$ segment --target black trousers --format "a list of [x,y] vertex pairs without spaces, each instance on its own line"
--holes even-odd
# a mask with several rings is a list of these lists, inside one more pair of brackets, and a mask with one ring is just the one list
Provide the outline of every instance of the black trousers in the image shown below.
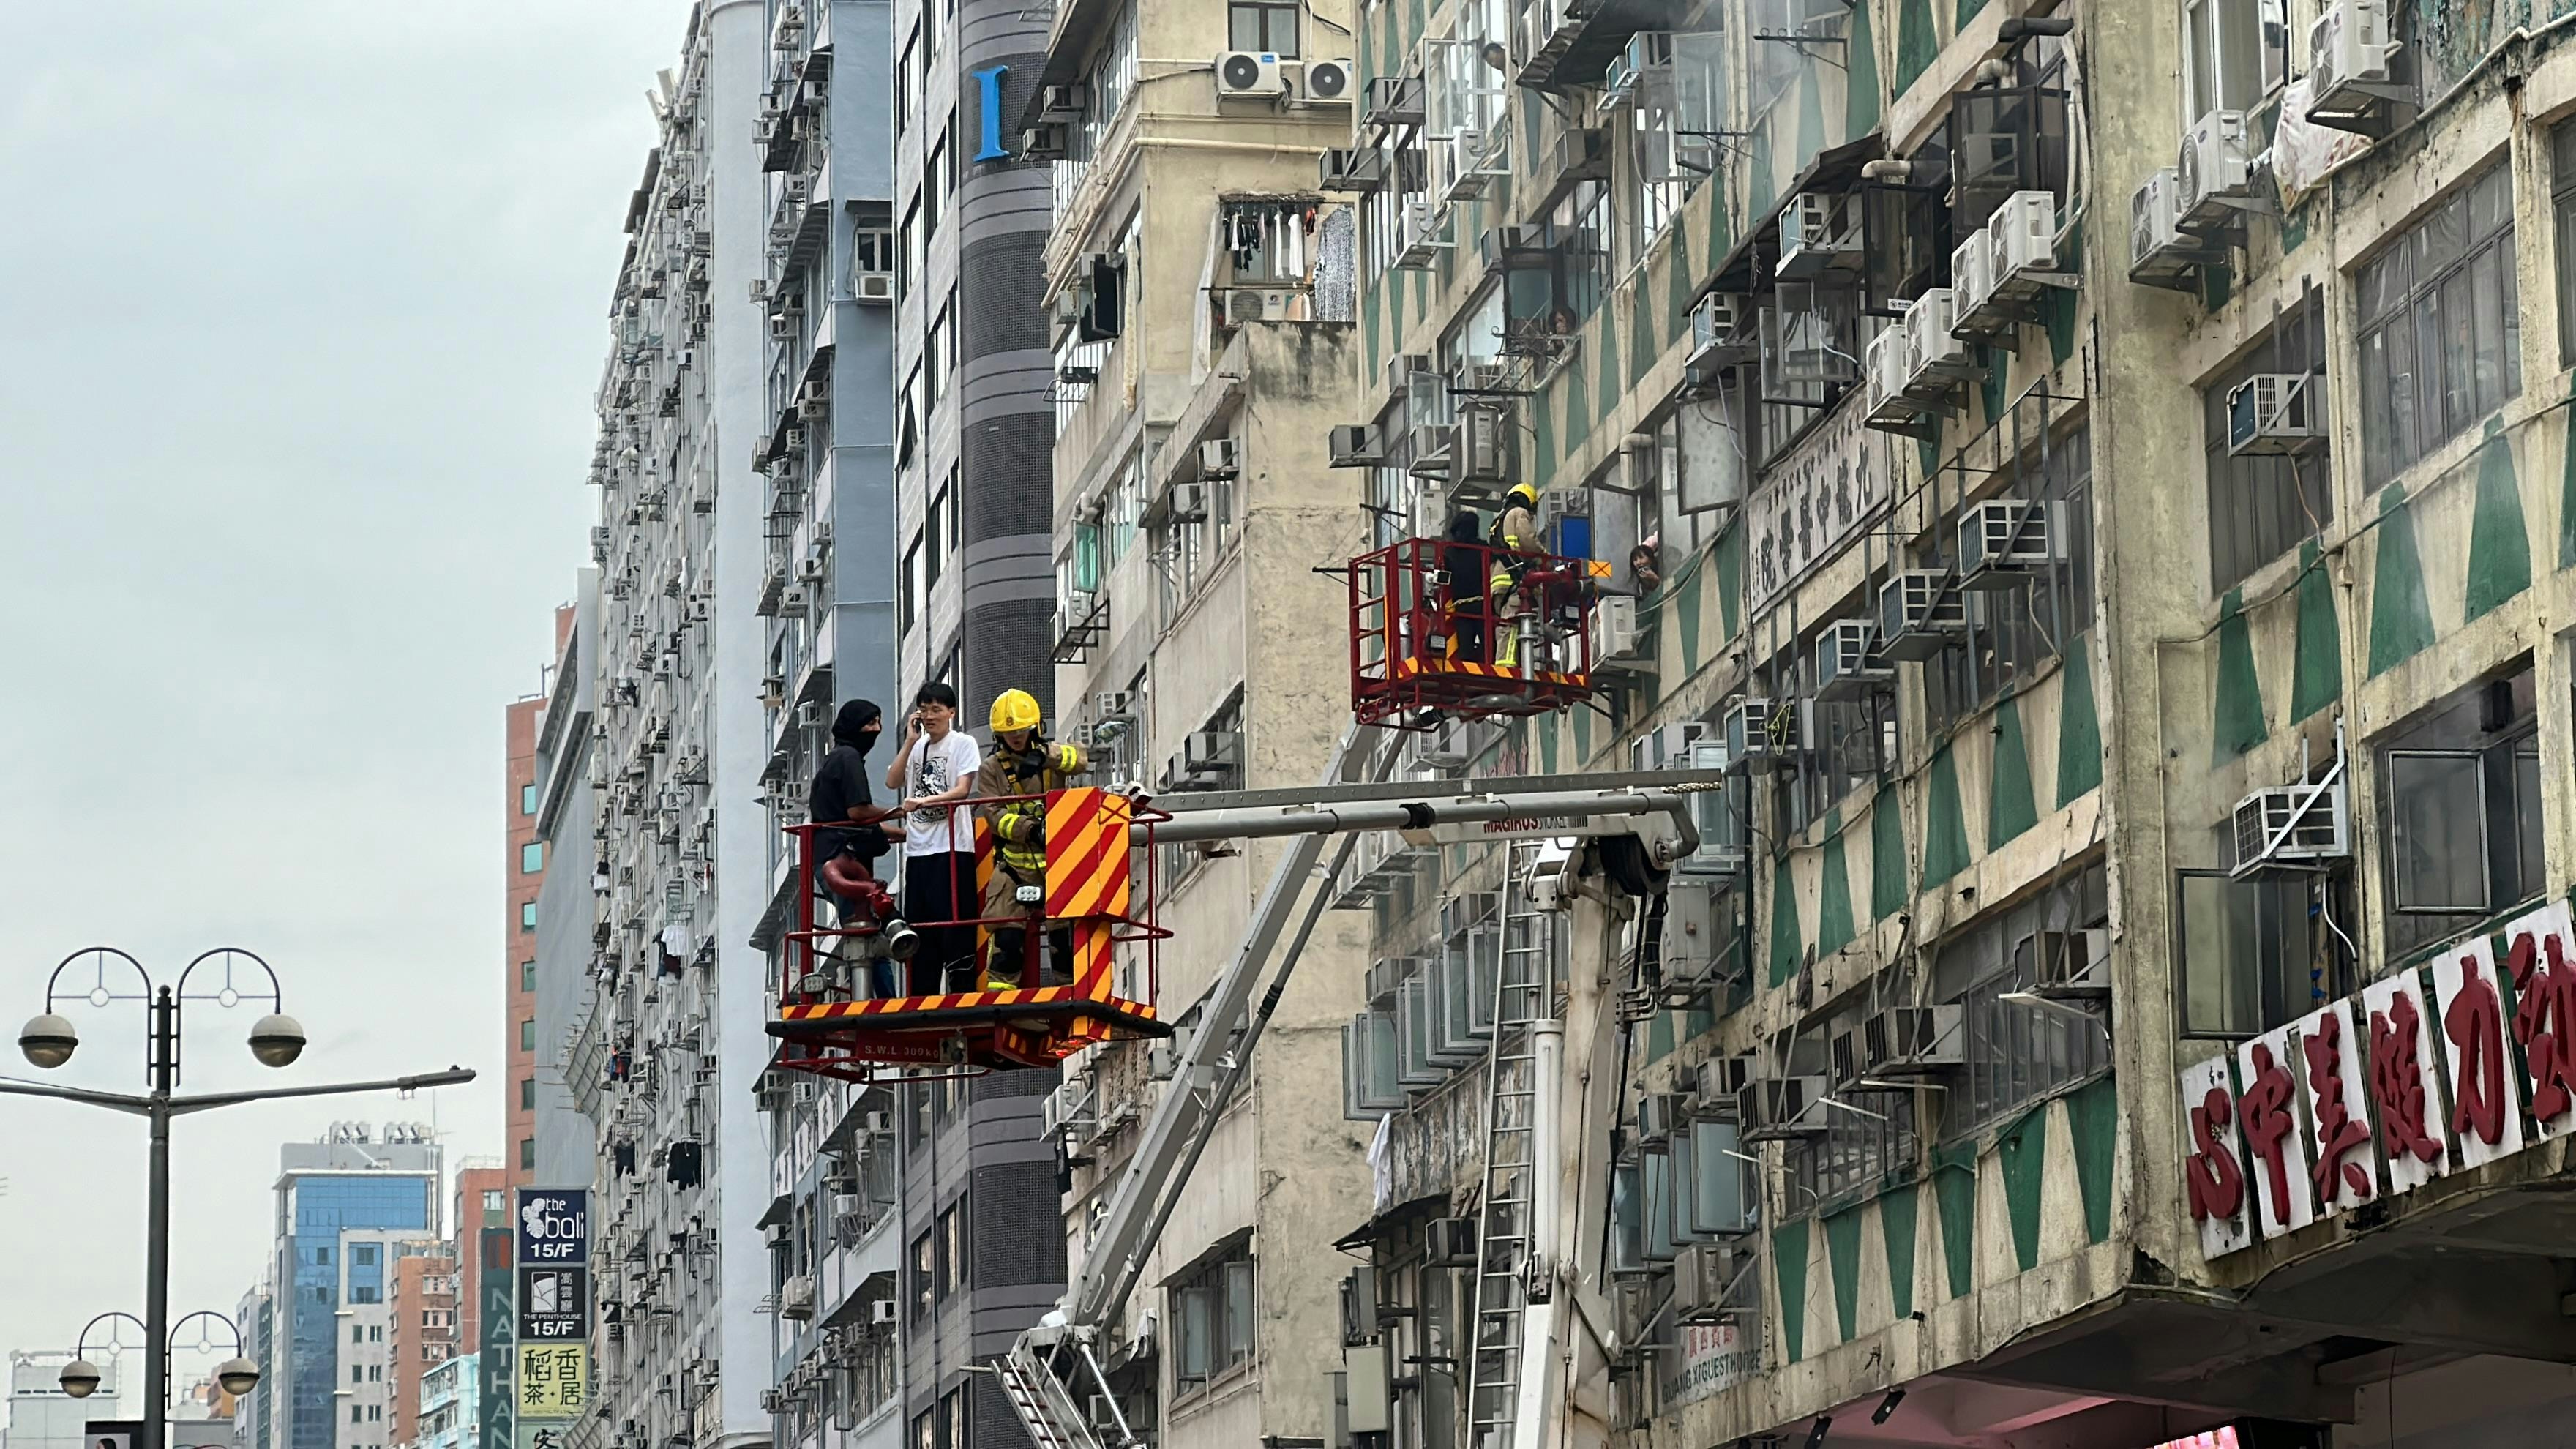
[[920,947],[908,964],[909,990],[916,995],[936,994],[951,988],[943,983],[963,980],[972,974],[975,930],[971,925],[931,924],[971,919],[974,912],[960,904],[977,900],[974,857],[963,853],[942,852],[907,857],[904,864],[904,915],[920,937]]

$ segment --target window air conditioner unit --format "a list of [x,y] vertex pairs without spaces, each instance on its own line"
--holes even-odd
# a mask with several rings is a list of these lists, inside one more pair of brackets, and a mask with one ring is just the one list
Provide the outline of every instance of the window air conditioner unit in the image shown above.
[[1981,230],[1971,234],[1954,248],[1951,271],[1956,313],[1954,324],[1964,325],[1981,312],[1993,296],[1996,269],[1990,231]]
[[1864,1018],[1859,1028],[1859,1074],[1864,1079],[1930,1075],[1965,1065],[1965,1038],[1962,1006],[1948,1005],[1891,1007]]
[[1875,654],[1875,626],[1867,619],[1845,619],[1828,624],[1819,634],[1816,645],[1816,697],[1820,700],[1847,699],[1892,684],[1895,671]]
[[1431,1220],[1427,1225],[1427,1262],[1435,1266],[1460,1267],[1474,1266],[1478,1260],[1478,1223],[1473,1217],[1448,1217]]
[[1668,1143],[1676,1133],[1688,1131],[1687,1112],[1688,1097],[1678,1093],[1648,1093],[1641,1097],[1637,1105],[1635,1136],[1638,1142],[1649,1145]]
[[764,1231],[764,1243],[771,1248],[782,1248],[788,1245],[791,1234],[790,1225],[782,1222],[769,1225]]
[[1948,572],[1941,570],[1913,570],[1897,573],[1881,588],[1879,630],[1882,652],[1891,659],[1921,661],[1935,657],[1964,636],[1967,622],[1964,597],[1949,586]]
[[1229,51],[1218,54],[1214,63],[1217,93],[1220,99],[1255,97],[1278,97],[1287,94],[1287,83],[1277,54],[1268,52]]
[[1241,764],[1242,735],[1235,731],[1196,731],[1185,737],[1182,757],[1185,774],[1194,781],[1218,779],[1239,771]]
[[861,303],[890,304],[894,301],[893,274],[886,271],[860,271],[853,274],[855,298]]
[[2063,511],[2058,503],[2019,499],[1997,499],[1968,507],[1959,523],[1960,574],[1964,588],[1995,589],[2015,587],[2028,581],[2030,573],[2056,562]]
[[1736,1098],[1740,1141],[1751,1143],[1822,1134],[1827,1128],[1820,1100],[1828,1093],[1825,1079],[1820,1076],[1792,1076],[1784,1077],[1756,1077],[1746,1082]]
[[1741,771],[1757,760],[1767,763],[1777,757],[1777,741],[1773,736],[1775,705],[1770,699],[1746,696],[1729,705],[1721,716],[1719,733],[1725,749],[1726,768]]
[[1794,197],[1780,215],[1778,232],[1779,250],[1774,276],[1786,279],[1812,278],[1834,265],[1858,259],[1861,249],[1857,228],[1853,225],[1850,197],[1820,193],[1802,193]]
[[1393,75],[1373,77],[1367,85],[1361,118],[1363,128],[1384,130],[1397,127],[1423,125],[1425,118],[1426,83],[1424,77],[1417,75]]
[[1429,267],[1442,246],[1435,237],[1441,218],[1441,207],[1427,198],[1408,198],[1404,203],[1400,247],[1392,265],[1402,268],[1417,269]]
[[1903,323],[1911,359],[1907,387],[1916,392],[1945,393],[1962,376],[1966,368],[1966,348],[1953,333],[1955,314],[1955,291],[1949,288],[1929,288],[1913,300],[1907,309]]
[[1042,86],[1040,93],[1040,114],[1049,117],[1081,117],[1087,109],[1087,87],[1080,83]]
[[2250,194],[2250,156],[2245,113],[2233,110],[2212,110],[2195,121],[2184,136],[2177,160],[2176,210],[2181,227],[2209,227],[2229,220],[2234,209],[2228,203]]
[[1172,524],[1186,524],[1204,522],[1209,516],[1209,506],[1206,486],[1202,483],[1175,483],[1168,495],[1166,521]]
[[1352,61],[1345,59],[1321,59],[1307,61],[1303,68],[1303,98],[1310,102],[1348,102],[1354,73]]
[[2392,60],[2397,48],[2390,38],[2387,0],[2333,0],[2309,29],[2311,97],[2306,119],[2328,126],[2361,118],[2388,95]]
[[2325,439],[2326,427],[2322,377],[2311,373],[2255,374],[2228,392],[2228,442],[2230,455],[2284,455],[2304,453],[2318,446]]
[[1377,443],[1376,429],[1370,424],[1335,425],[1328,434],[1328,453],[1330,466],[1337,468],[1378,466],[1386,461],[1385,452]]
[[1752,1076],[1753,1057],[1745,1056],[1707,1058],[1699,1064],[1695,1075],[1697,1093],[1704,1115],[1714,1104],[1736,1104],[1743,1089]]
[[1021,131],[1020,158],[1024,160],[1062,160],[1068,151],[1069,127],[1060,122],[1044,122]]
[[2230,875],[2242,879],[2284,864],[2303,864],[2344,859],[2351,854],[2343,781],[2338,779],[2320,787],[2299,785],[2258,789],[2240,801],[2233,812],[2234,864]]
[[1372,147],[1351,149],[1329,149],[1321,153],[1318,160],[1319,190],[1331,192],[1373,192],[1385,179],[1385,170],[1381,153]]
[[1748,325],[1753,315],[1750,297],[1741,293],[1713,292],[1701,298],[1691,312],[1692,349],[1685,362],[1698,381],[1697,371],[1742,361],[1750,341]]
[[2087,929],[2037,932],[2016,942],[2016,965],[2026,951],[2035,993],[2054,998],[2106,997],[2110,989],[2108,974],[2108,929]]
[[807,419],[820,419],[829,413],[829,385],[827,380],[817,379],[806,383],[800,388],[797,398],[797,410],[799,417]]
[[1415,476],[1445,476],[1451,471],[1455,429],[1452,425],[1416,425],[1409,431],[1411,456],[1408,471]]
[[1098,691],[1092,697],[1092,711],[1096,720],[1129,717],[1132,702],[1130,694],[1124,691]]
[[1649,772],[1669,769],[1700,768],[1691,763],[1693,749],[1706,733],[1707,725],[1697,721],[1683,721],[1668,724],[1641,734],[1630,742],[1630,769],[1634,772]]
[[887,1326],[895,1324],[899,1316],[899,1306],[893,1299],[877,1299],[870,1303],[870,1321],[872,1325]]
[[1456,432],[1455,476],[1460,483],[1480,483],[1500,486],[1512,483],[1514,471],[1510,413],[1500,408],[1471,407],[1462,410]]
[[1676,1315],[1685,1323],[1704,1325],[1726,1322],[1735,1316],[1725,1302],[1736,1275],[1735,1255],[1724,1245],[1705,1243],[1687,1243],[1680,1247],[1675,1258],[1673,1302]]
[[1220,479],[1237,477],[1239,470],[1239,445],[1233,437],[1204,440],[1198,448],[1199,470],[1203,478]]
[[1426,354],[1397,354],[1389,358],[1383,376],[1383,393],[1392,399],[1402,399],[1410,393],[1413,374],[1434,371],[1433,358]]
[[785,1319],[798,1320],[810,1319],[814,1313],[816,1288],[812,1275],[795,1275],[783,1284],[779,1295],[778,1316]]

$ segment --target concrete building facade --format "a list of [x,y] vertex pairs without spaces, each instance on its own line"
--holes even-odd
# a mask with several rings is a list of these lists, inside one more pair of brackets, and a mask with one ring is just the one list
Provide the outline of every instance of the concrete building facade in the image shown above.
[[597,866],[602,802],[588,779],[596,748],[600,583],[596,567],[577,572],[574,603],[559,613],[557,648],[537,732],[535,837],[548,856],[563,852],[571,868],[547,876],[538,893],[537,926],[529,966],[534,1041],[530,1095],[535,1181],[550,1186],[588,1186],[597,1176],[597,1134],[579,1104],[575,1083],[585,1072],[595,1082],[603,1064],[573,1059],[585,1020],[597,1009],[596,934],[605,901]]
[[[2576,59],[2555,6],[1961,3],[1732,0],[1659,8],[1454,2],[1361,9],[1352,156],[1334,161],[1362,213],[1356,357],[1370,501],[1422,536],[1460,502],[1459,409],[1498,410],[1516,442],[1505,473],[1537,484],[1553,539],[1609,564],[1636,628],[1595,635],[1618,675],[1591,709],[1443,737],[1432,766],[1498,775],[1726,765],[1663,905],[1551,956],[1571,997],[1568,1056],[1617,1097],[1580,1186],[1578,1432],[1655,1445],[1787,1442],[2135,1446],[2231,1426],[2245,1443],[2519,1443],[2565,1410],[2567,1346],[2554,1314],[2555,1048],[2528,1045],[2551,1011],[2576,848],[2565,607],[2567,297],[2561,122],[2576,105]],[[1377,1170],[1345,1346],[1340,1427],[1365,1446],[1472,1443],[1479,1259],[1455,1246],[1486,1188],[1486,1046],[1420,1021],[1415,989],[1457,951],[1486,960],[1499,860],[1404,854],[1364,887],[1376,960],[1344,1080]],[[2384,13],[2391,50],[2355,42]]]
[[[764,265],[754,289],[765,323],[765,394],[756,462],[764,472],[766,565],[761,580],[761,819],[766,828],[764,892],[749,944],[765,958],[772,1005],[803,883],[795,827],[806,822],[807,790],[842,702],[869,698],[896,714],[896,431],[893,374],[901,273],[894,220],[896,128],[890,6],[829,0],[773,0],[766,10],[766,63],[756,158],[768,216]],[[758,1084],[770,1149],[754,1226],[764,1235],[771,1344],[760,1370],[777,1445],[891,1446],[901,1442],[892,1305],[897,1248],[890,1092],[774,1070]]]
[[9,1355],[9,1376],[6,1426],[0,1429],[0,1444],[15,1449],[88,1449],[82,1433],[88,1419],[124,1417],[120,1385],[124,1360],[122,1352],[95,1351],[89,1361],[101,1370],[100,1386],[88,1398],[76,1399],[63,1392],[58,1376],[74,1356],[73,1352],[12,1350]]
[[[602,488],[595,634],[587,663],[589,743],[569,727],[558,768],[570,782],[553,838],[592,862],[586,994],[539,963],[540,1003],[560,1000],[567,1094],[596,1130],[595,1272],[600,1305],[594,1413],[575,1426],[580,1442],[768,1443],[782,1432],[773,1368],[843,1350],[781,1333],[782,1256],[762,1250],[793,1107],[814,1110],[814,1091],[768,1072],[775,941],[794,882],[788,837],[838,699],[891,692],[890,180],[884,7],[730,0],[692,10],[679,63],[656,93],[663,134],[631,207],[592,481]],[[582,922],[584,906],[566,891],[564,921]]]
[[[1073,5],[1058,8],[1026,119],[1052,164],[1055,219],[1045,250],[1056,380],[1054,658],[1066,725],[1099,759],[1096,778],[1140,781],[1160,793],[1313,784],[1341,732],[1343,583],[1313,570],[1348,560],[1366,537],[1359,482],[1329,468],[1325,436],[1357,400],[1356,213],[1346,200],[1317,191],[1319,154],[1348,144],[1352,100],[1332,84],[1352,55],[1348,6]],[[1366,1193],[1365,1138],[1336,1111],[1340,1027],[1360,1004],[1368,938],[1359,919],[1337,914],[1319,928],[1252,1061],[1247,1090],[1221,1121],[1129,1304],[1106,1362],[1126,1416],[1168,1447],[1298,1441],[1331,1426],[1335,1278],[1322,1268]],[[1218,971],[1231,957],[1284,844],[1261,840],[1237,849],[1168,848],[1156,863],[1158,924],[1174,932],[1153,954],[1129,947],[1120,984],[1187,1028]],[[1067,1170],[1064,1231],[1077,1264],[1162,1091],[1156,1045],[1097,1047],[1068,1062],[1050,1144]],[[1241,49],[1272,55],[1277,88],[1245,95],[1206,58]]]

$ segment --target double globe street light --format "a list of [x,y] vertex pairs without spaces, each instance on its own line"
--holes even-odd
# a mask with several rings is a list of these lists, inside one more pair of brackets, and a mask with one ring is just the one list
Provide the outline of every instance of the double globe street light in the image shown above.
[[[0,1078],[0,1093],[45,1097],[146,1117],[150,1127],[145,1344],[146,1412],[137,1449],[166,1449],[169,1345],[168,1298],[170,1215],[169,1149],[172,1118],[256,1101],[392,1090],[407,1094],[422,1088],[472,1082],[477,1073],[461,1068],[374,1081],[176,1096],[180,1073],[183,1006],[194,1001],[230,1009],[247,1002],[268,1006],[249,1034],[254,1059],[273,1069],[298,1060],[308,1040],[298,1021],[284,1013],[277,975],[259,955],[237,947],[206,950],[186,964],[173,984],[158,984],[135,957],[114,947],[94,946],[74,952],[57,965],[47,984],[43,1009],[19,1033],[20,1052],[35,1067],[51,1070],[69,1063],[81,1042],[75,1026],[56,1008],[80,999],[99,1009],[118,1002],[142,1002],[147,1008],[146,1074],[150,1091],[138,1096]],[[257,1368],[237,1356],[217,1372],[256,1384]],[[86,989],[66,989],[65,974],[83,963],[92,980]],[[125,984],[128,969],[142,989]],[[67,1376],[63,1388],[79,1397]],[[195,982],[202,967],[211,979]]]
[[[222,1324],[233,1336],[234,1356],[216,1367],[213,1377],[223,1392],[237,1399],[248,1394],[262,1378],[257,1365],[243,1354],[243,1339],[239,1329],[228,1316],[212,1311],[201,1311],[179,1320],[166,1351],[176,1351],[176,1331],[200,1319]],[[58,1383],[66,1395],[74,1399],[86,1399],[96,1392],[103,1380],[102,1371],[87,1358],[89,1333],[109,1320],[122,1320],[143,1329],[143,1321],[121,1311],[111,1311],[94,1317],[82,1330],[71,1361],[59,1372]]]

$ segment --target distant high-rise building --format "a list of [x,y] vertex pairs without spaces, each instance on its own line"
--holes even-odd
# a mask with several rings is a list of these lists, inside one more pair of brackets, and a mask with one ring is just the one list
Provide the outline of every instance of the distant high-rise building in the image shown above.
[[234,1411],[234,1449],[271,1449],[272,1405],[274,1401],[273,1326],[274,1299],[272,1265],[263,1270],[262,1281],[243,1294],[236,1307],[235,1320],[242,1337],[242,1353],[258,1367],[261,1378],[250,1393],[239,1398]]
[[508,1171],[486,1158],[461,1163],[454,1179],[449,1221],[451,1252],[460,1265],[458,1352],[474,1352],[480,1341],[480,1304],[475,1288],[478,1259],[476,1242],[487,1212],[498,1212],[496,1221],[506,1224],[508,1217]]
[[269,1449],[346,1449],[358,1439],[340,1434],[348,1415],[340,1393],[347,1385],[342,1350],[348,1330],[339,1316],[352,1281],[343,1277],[342,1235],[352,1229],[393,1229],[429,1239],[438,1233],[443,1154],[426,1128],[390,1123],[381,1135],[360,1124],[341,1124],[318,1143],[289,1143],[282,1147],[274,1263],[279,1296],[272,1353]]
[[[505,1161],[512,1187],[534,1182],[537,1156],[535,1122],[538,1087],[536,1069],[538,1036],[536,988],[539,898],[548,848],[537,833],[541,790],[538,775],[538,738],[548,697],[543,692],[514,701],[505,710],[506,793],[505,798],[505,999],[508,1003],[505,1030]],[[572,608],[556,610],[557,649],[573,624]]]
[[525,1014],[535,1021],[533,1055],[521,1090],[527,1111],[512,1117],[514,1136],[522,1131],[534,1137],[533,1182],[550,1187],[580,1187],[594,1182],[598,1137],[572,1086],[577,1075],[595,1079],[603,1069],[597,1060],[574,1060],[573,1049],[600,1000],[592,972],[599,953],[596,931],[603,907],[594,835],[601,817],[600,793],[592,787],[599,647],[600,572],[594,567],[578,571],[574,603],[556,612],[556,647],[536,728],[534,841],[544,856],[564,855],[566,868],[546,872],[537,896],[538,927],[519,980],[512,981],[515,1020]]
[[407,1262],[443,1261],[444,1241],[427,1233],[374,1228],[342,1230],[337,1255],[339,1278],[337,1405],[333,1414],[339,1449],[386,1449],[403,1441],[397,1433],[403,1383],[394,1351],[400,1342],[396,1300],[401,1265]]

